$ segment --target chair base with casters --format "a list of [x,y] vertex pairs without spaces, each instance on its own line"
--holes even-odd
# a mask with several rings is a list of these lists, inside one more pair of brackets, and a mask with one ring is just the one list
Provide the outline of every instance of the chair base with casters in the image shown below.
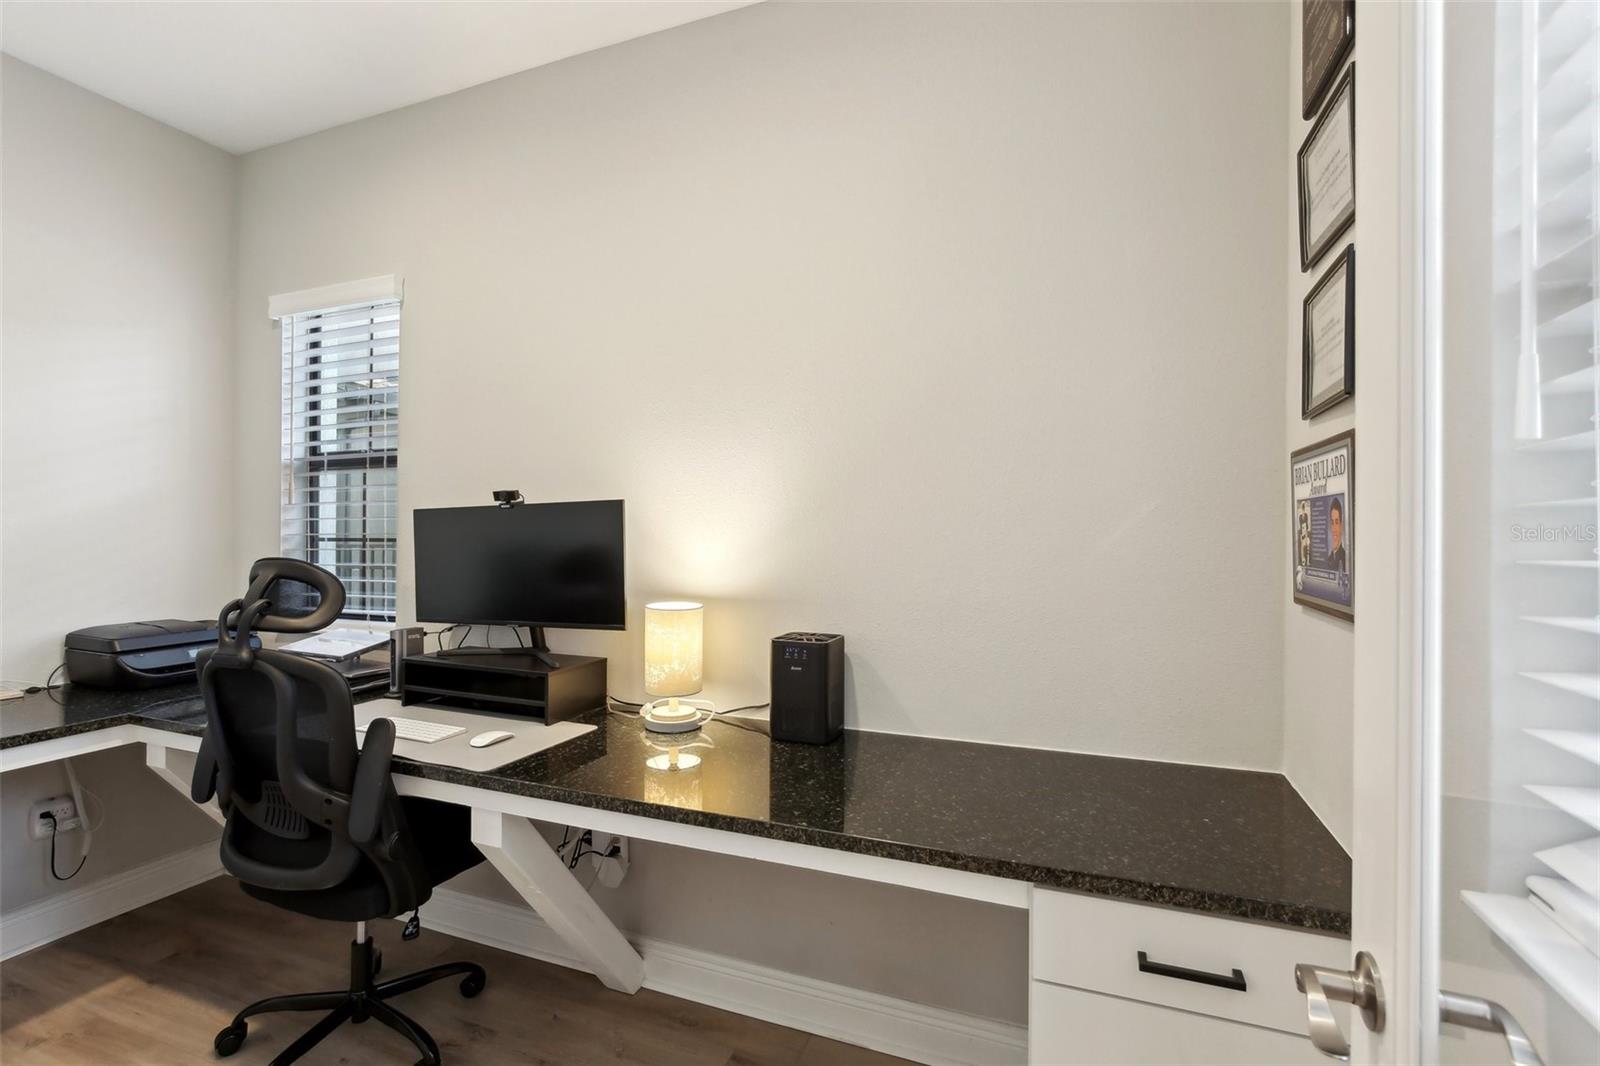
[[486,985],[486,973],[480,965],[463,962],[438,965],[407,975],[380,982],[376,981],[382,954],[376,951],[363,923],[358,921],[350,955],[351,975],[349,990],[275,996],[251,1004],[238,1013],[231,1024],[218,1033],[213,1044],[218,1055],[227,1056],[241,1049],[247,1034],[247,1019],[260,1014],[285,1011],[328,1011],[326,1015],[272,1060],[272,1066],[283,1066],[296,1061],[345,1022],[362,1023],[372,1018],[408,1038],[422,1056],[417,1066],[439,1066],[441,1059],[436,1042],[421,1025],[386,1001],[391,998],[443,979],[461,976],[460,993],[465,999],[477,996]]
[[321,920],[356,922],[348,990],[266,998],[245,1008],[214,1040],[215,1051],[226,1057],[243,1046],[249,1017],[275,1011],[327,1011],[326,1015],[272,1061],[279,1066],[296,1061],[346,1021],[378,1020],[411,1040],[421,1054],[421,1066],[440,1066],[439,1049],[429,1034],[388,1000],[437,980],[459,976],[461,995],[471,998],[484,989],[486,974],[470,962],[442,965],[390,981],[377,981],[379,959],[366,932],[366,922],[418,910],[434,888],[484,860],[470,839],[471,812],[463,807],[398,795],[391,774],[396,729],[388,718],[373,719],[361,744],[356,741],[352,695],[345,678],[326,664],[257,644],[253,632],[304,633],[323,629],[341,615],[346,591],[336,574],[299,559],[267,558],[253,564],[246,596],[226,603],[218,617],[218,645],[197,656],[199,687],[206,706],[206,729],[197,755],[190,795],[199,804],[215,799],[225,818],[220,844],[220,861],[247,895],[279,908]]

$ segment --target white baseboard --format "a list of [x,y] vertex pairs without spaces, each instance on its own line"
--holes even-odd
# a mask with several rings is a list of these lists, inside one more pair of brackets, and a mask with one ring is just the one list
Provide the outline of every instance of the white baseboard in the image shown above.
[[[797,975],[673,943],[640,937],[629,938],[645,961],[645,987],[666,994],[924,1063],[996,1066],[1026,1062],[1026,1027],[933,1007]],[[534,912],[523,906],[494,901],[448,889],[438,889],[423,909],[424,927],[489,946],[576,969],[588,969]]]
[[12,957],[210,879],[222,873],[217,842],[213,841],[164,857],[123,872],[68,889],[31,904],[0,915],[0,961]]

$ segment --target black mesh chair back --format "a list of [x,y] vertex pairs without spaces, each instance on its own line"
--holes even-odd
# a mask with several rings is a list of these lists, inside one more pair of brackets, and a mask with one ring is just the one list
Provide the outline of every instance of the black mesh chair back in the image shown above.
[[221,848],[223,866],[244,884],[270,890],[307,892],[363,883],[367,900],[375,900],[381,882],[384,911],[391,914],[415,908],[430,892],[426,868],[411,839],[384,757],[381,779],[358,798],[359,763],[351,695],[345,678],[326,664],[289,653],[250,646],[253,633],[305,633],[323,628],[337,618],[346,600],[342,583],[329,571],[298,559],[268,558],[253,564],[248,593],[221,609],[218,647],[204,653],[198,668],[207,713],[207,728],[196,766],[191,794],[200,803],[215,794],[226,819]]
[[[216,798],[225,817],[221,843],[221,862],[250,896],[308,916],[357,923],[350,951],[350,984],[347,990],[267,997],[244,1007],[213,1041],[218,1055],[232,1055],[244,1044],[251,1016],[278,1011],[328,1011],[325,1017],[272,1060],[276,1066],[291,1064],[344,1022],[375,1019],[405,1036],[421,1054],[424,1066],[441,1066],[440,1050],[425,1029],[388,1000],[436,981],[460,976],[461,995],[474,998],[486,985],[485,970],[472,962],[445,963],[387,981],[377,981],[381,959],[366,928],[367,921],[420,907],[435,886],[483,860],[470,839],[470,810],[418,797],[399,798],[390,773],[396,730],[387,718],[374,718],[359,751],[356,745],[352,696],[344,677],[325,663],[254,645],[253,633],[308,633],[336,620],[346,601],[343,585],[333,573],[303,561],[269,557],[253,564],[247,594],[223,606],[217,647],[204,653],[198,671],[208,719],[190,791],[197,803]],[[415,914],[403,936],[410,940],[421,927]]]

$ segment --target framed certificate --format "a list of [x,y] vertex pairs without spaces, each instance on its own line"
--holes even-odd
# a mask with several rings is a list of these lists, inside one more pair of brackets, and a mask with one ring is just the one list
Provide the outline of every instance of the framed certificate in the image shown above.
[[1291,453],[1291,545],[1293,602],[1348,620],[1353,620],[1354,462],[1354,431],[1348,431]]
[[1350,52],[1354,41],[1356,0],[1302,0],[1302,118],[1309,119],[1316,113],[1325,92]]
[[1353,396],[1355,371],[1355,257],[1353,245],[1335,259],[1304,300],[1302,328],[1302,419],[1308,419]]
[[1352,63],[1334,89],[1298,153],[1298,193],[1301,271],[1309,270],[1355,220],[1355,175],[1354,156],[1355,124],[1354,67]]

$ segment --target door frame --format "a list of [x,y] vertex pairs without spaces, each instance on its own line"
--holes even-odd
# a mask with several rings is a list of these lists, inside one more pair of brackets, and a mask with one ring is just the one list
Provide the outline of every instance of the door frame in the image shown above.
[[1436,811],[1430,795],[1437,750],[1430,751],[1429,699],[1437,700],[1436,655],[1429,654],[1439,596],[1437,539],[1439,432],[1436,404],[1438,330],[1428,313],[1439,292],[1437,211],[1441,10],[1439,0],[1406,5],[1361,0],[1362,121],[1357,132],[1358,241],[1369,267],[1358,276],[1357,347],[1361,388],[1354,420],[1362,446],[1361,563],[1354,600],[1361,605],[1354,632],[1352,808],[1352,950],[1373,954],[1383,980],[1388,1022],[1376,1035],[1352,1018],[1352,1062],[1379,1065],[1422,1062],[1437,1027],[1437,1005],[1423,1002],[1432,941],[1425,928],[1425,894],[1438,875],[1426,854],[1436,840]]

